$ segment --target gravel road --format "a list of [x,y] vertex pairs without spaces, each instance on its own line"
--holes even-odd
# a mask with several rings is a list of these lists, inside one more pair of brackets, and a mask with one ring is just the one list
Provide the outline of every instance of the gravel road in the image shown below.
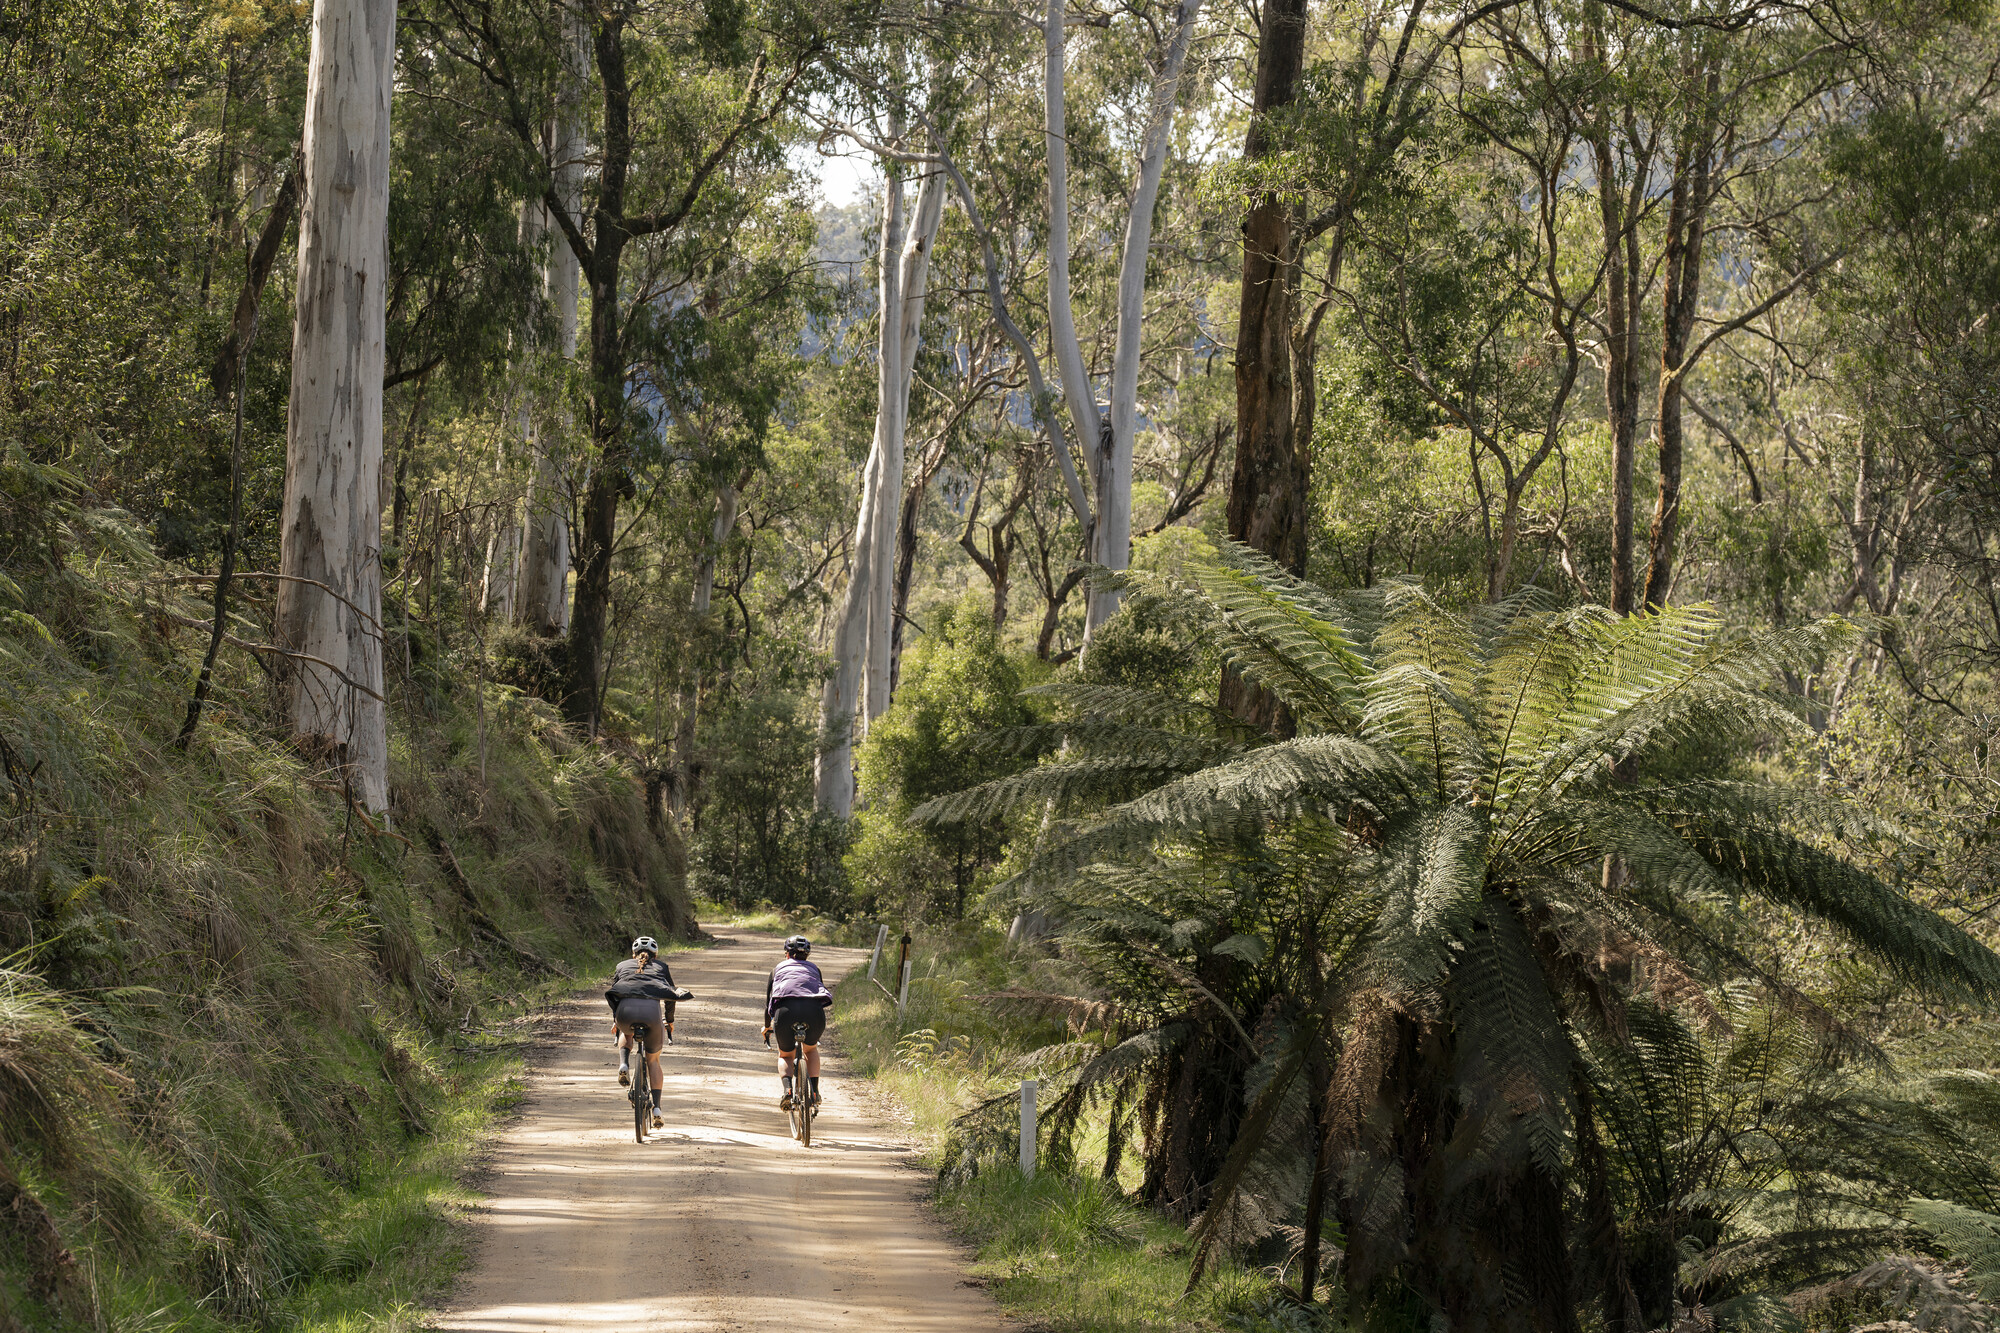
[[[675,1044],[664,1051],[666,1128],[637,1145],[600,996],[569,1000],[548,1030],[556,1040],[532,1058],[524,1107],[498,1138],[475,1221],[477,1250],[449,1305],[432,1326],[457,1333],[554,1333],[558,1330],[684,1331],[853,1330],[878,1333],[998,1333],[1007,1327],[987,1293],[965,1282],[965,1258],[922,1202],[926,1178],[908,1165],[909,1147],[846,1083],[838,1056],[838,1008],[828,1040],[822,1109],[810,1151],[797,1147],[777,1106],[776,1060],[760,1043],[764,978],[781,954],[773,937],[719,931],[717,947],[668,957],[676,981],[699,997],[678,1007]],[[820,948],[814,954],[831,981],[867,959],[866,950]]]

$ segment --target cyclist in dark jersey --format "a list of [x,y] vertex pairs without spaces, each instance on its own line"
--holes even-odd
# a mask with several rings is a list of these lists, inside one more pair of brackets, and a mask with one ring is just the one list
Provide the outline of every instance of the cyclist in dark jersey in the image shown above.
[[[767,982],[764,1034],[767,1040],[776,1032],[779,1047],[782,1094],[779,1108],[789,1111],[793,1105],[796,1047],[802,1046],[808,1087],[805,1094],[814,1106],[819,1104],[820,1057],[817,1047],[826,1027],[826,1014],[834,1002],[818,967],[807,960],[812,947],[808,938],[797,934],[784,941],[786,959],[775,966]],[[794,1026],[804,1023],[803,1039],[794,1033]]]
[[614,1031],[619,1035],[620,1059],[618,1083],[628,1085],[630,1077],[630,1054],[637,1035],[643,1041],[646,1071],[650,1081],[654,1128],[664,1125],[660,1104],[663,1081],[659,1052],[670,1037],[675,1000],[690,998],[692,994],[677,987],[666,964],[658,956],[658,943],[648,935],[633,940],[632,957],[619,963],[605,998],[612,1011]]

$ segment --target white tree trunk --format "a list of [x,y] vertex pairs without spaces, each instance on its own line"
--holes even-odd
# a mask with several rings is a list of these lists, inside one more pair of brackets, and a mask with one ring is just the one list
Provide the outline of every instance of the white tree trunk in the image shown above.
[[285,706],[295,735],[344,764],[355,798],[369,811],[385,811],[388,803],[386,719],[380,617],[380,497],[391,100],[394,74],[395,0],[315,0],[304,126],[304,177],[281,547],[276,633],[285,658]]
[[[1082,357],[1072,309],[1070,269],[1071,249],[1067,177],[1065,0],[1048,0],[1045,18],[1045,139],[1049,180],[1049,258],[1048,295],[1052,350],[1073,430],[1091,480],[1095,481],[1102,426],[1093,387]],[[1062,441],[1050,441],[1053,448],[1063,448]]]
[[716,514],[712,522],[709,539],[698,558],[692,603],[693,612],[697,618],[706,616],[711,608],[715,573],[720,550],[734,530],[740,507],[740,491],[751,475],[747,472],[734,483],[725,483],[717,488]]
[[878,581],[887,582],[889,570],[877,567],[887,455],[894,431],[893,404],[902,380],[901,262],[904,226],[902,185],[892,169],[885,184],[880,251],[878,363],[878,411],[875,432],[864,474],[849,579],[832,645],[832,669],[822,688],[819,746],[815,777],[816,804],[819,810],[845,818],[852,813],[854,793],[852,752],[857,721],[864,717],[870,661],[870,632]]
[[[1178,90],[1202,0],[1181,0],[1154,87],[1137,182],[1128,219],[1119,273],[1117,326],[1109,403],[1108,451],[1100,454],[1098,512],[1094,533],[1094,562],[1116,571],[1129,566],[1131,535],[1131,498],[1145,280],[1155,208],[1169,144]],[[1086,613],[1086,636],[1118,610],[1119,594],[1109,589],[1092,589]]]
[[[571,565],[570,498],[565,476],[554,455],[555,439],[539,439],[528,513],[528,526],[518,609],[519,620],[538,635],[559,636],[567,632],[570,606],[567,588]],[[557,193],[572,216],[576,215],[587,147],[582,130],[581,96],[587,74],[586,28],[571,18],[566,31],[571,78],[563,93],[561,112],[551,132]],[[532,204],[551,248],[544,273],[545,294],[558,318],[561,357],[566,362],[574,360],[578,343],[579,262],[573,249],[551,223],[544,204]]]
[[[1170,138],[1179,85],[1203,0],[1180,0],[1154,82],[1121,258],[1118,291],[1118,320],[1110,387],[1108,420],[1099,410],[1076,333],[1070,293],[1067,173],[1065,0],[1048,0],[1043,23],[1045,44],[1045,130],[1050,202],[1049,275],[1050,338],[1077,443],[1084,456],[1094,499],[1088,549],[1091,561],[1117,571],[1129,566],[1133,449],[1146,268],[1155,208]],[[1093,588],[1086,603],[1086,641],[1118,609],[1117,593]]]
[[895,564],[901,513],[909,404],[925,306],[930,255],[941,220],[945,183],[942,170],[932,169],[922,180],[899,261],[900,316],[895,344],[896,378],[892,393],[878,404],[878,436],[883,439],[881,477],[876,496],[875,551],[871,566],[875,575],[869,618],[866,717],[870,723],[888,709],[892,695]]

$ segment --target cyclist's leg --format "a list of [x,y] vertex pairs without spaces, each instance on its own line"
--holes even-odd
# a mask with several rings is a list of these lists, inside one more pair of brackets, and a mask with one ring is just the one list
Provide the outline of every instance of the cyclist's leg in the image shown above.
[[785,1008],[781,1005],[772,1019],[774,1034],[777,1038],[781,1085],[780,1109],[790,1110],[793,1092],[796,1061],[796,1039],[789,1025]]
[[634,1025],[635,1046],[643,1053],[645,1074],[650,1090],[653,1127],[658,1128],[664,1124],[661,1103],[663,1084],[663,1074],[660,1063],[660,1052],[664,1044],[663,1024],[656,1015]]
[[619,1053],[618,1071],[617,1075],[619,1084],[623,1087],[629,1083],[630,1058],[632,1043],[629,1031],[622,1025],[615,1025],[617,1033],[617,1045]]

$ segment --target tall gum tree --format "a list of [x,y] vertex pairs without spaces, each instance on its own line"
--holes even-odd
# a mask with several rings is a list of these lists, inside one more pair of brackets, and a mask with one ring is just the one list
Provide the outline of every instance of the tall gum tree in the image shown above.
[[888,707],[891,693],[897,559],[909,404],[926,296],[930,258],[941,219],[944,190],[943,173],[931,168],[920,180],[913,216],[906,218],[905,186],[892,160],[885,181],[879,264],[878,407],[870,454],[865,469],[848,585],[833,636],[833,664],[821,691],[820,750],[815,769],[815,799],[819,809],[842,816],[851,813],[854,793],[852,751],[857,723],[879,717]]
[[394,82],[395,0],[317,0],[314,12],[304,135],[304,200],[301,217],[276,631],[284,657],[284,705],[295,736],[339,760],[356,800],[369,811],[387,810],[387,746],[381,630],[380,503],[391,100]]
[[[935,125],[928,126],[933,148],[979,242],[991,312],[1017,354],[1028,381],[1030,404],[1050,442],[1071,508],[1085,531],[1088,560],[1114,572],[1130,566],[1132,484],[1147,273],[1155,214],[1184,73],[1204,0],[1178,0],[1164,29],[1147,22],[1160,39],[1146,61],[1147,105],[1119,248],[1112,361],[1104,406],[1083,354],[1073,309],[1071,271],[1072,254],[1067,86],[1067,27],[1102,20],[1068,15],[1065,0],[1049,0],[1042,17],[1044,138],[1048,183],[1048,336],[1060,391],[1049,389],[1036,347],[1011,312],[993,236],[983,220],[973,188]],[[1085,642],[1118,608],[1119,594],[1108,586],[1091,588],[1085,616]],[[1072,445],[1084,464],[1081,476],[1071,453]],[[1053,405],[1065,408],[1068,433]]]
[[[1235,458],[1226,512],[1229,535],[1264,553],[1296,576],[1305,573],[1310,440],[1299,438],[1295,423],[1292,336],[1298,288],[1297,260],[1298,230],[1292,205],[1275,190],[1256,197],[1244,217],[1236,367],[1237,414]],[[1307,0],[1266,0],[1261,16],[1251,113],[1242,154],[1246,163],[1262,163],[1280,147],[1271,120],[1293,104],[1304,64],[1308,9]],[[1278,724],[1281,713],[1274,696],[1224,668],[1220,703],[1233,714],[1262,725]]]
[[[555,442],[545,427],[537,439],[515,618],[532,632],[551,638],[567,632],[569,621],[568,583],[571,566],[569,475],[554,451]],[[573,16],[566,19],[563,30],[566,66],[556,97],[557,114],[547,125],[551,151],[550,172],[556,193],[573,212],[578,208],[588,147],[582,120],[582,97],[588,73],[587,28]],[[544,270],[544,294],[557,320],[558,351],[565,366],[575,360],[578,346],[580,269],[577,255],[564,237],[548,235],[552,229],[546,204],[536,199],[528,205],[536,210],[545,241],[552,241]]]
[[[589,464],[570,541],[574,572],[565,655],[564,714],[576,726],[595,735],[602,715],[614,561],[619,552],[622,507],[637,494],[635,471],[647,425],[634,411],[628,395],[645,313],[633,305],[676,285],[627,282],[635,255],[655,253],[701,227],[727,225],[710,207],[713,188],[753,146],[762,144],[823,51],[821,31],[796,13],[766,27],[741,20],[722,33],[705,13],[671,10],[633,0],[607,0],[579,11],[586,24],[596,136],[573,194],[561,173],[568,137],[545,132],[570,75],[562,34],[571,19],[567,6],[529,5],[518,11],[439,0],[425,22],[443,46],[476,67],[495,95],[492,109],[515,136],[540,179],[540,196],[558,240],[574,255],[588,302],[587,359]],[[766,44],[771,31],[784,33],[784,47]]]

